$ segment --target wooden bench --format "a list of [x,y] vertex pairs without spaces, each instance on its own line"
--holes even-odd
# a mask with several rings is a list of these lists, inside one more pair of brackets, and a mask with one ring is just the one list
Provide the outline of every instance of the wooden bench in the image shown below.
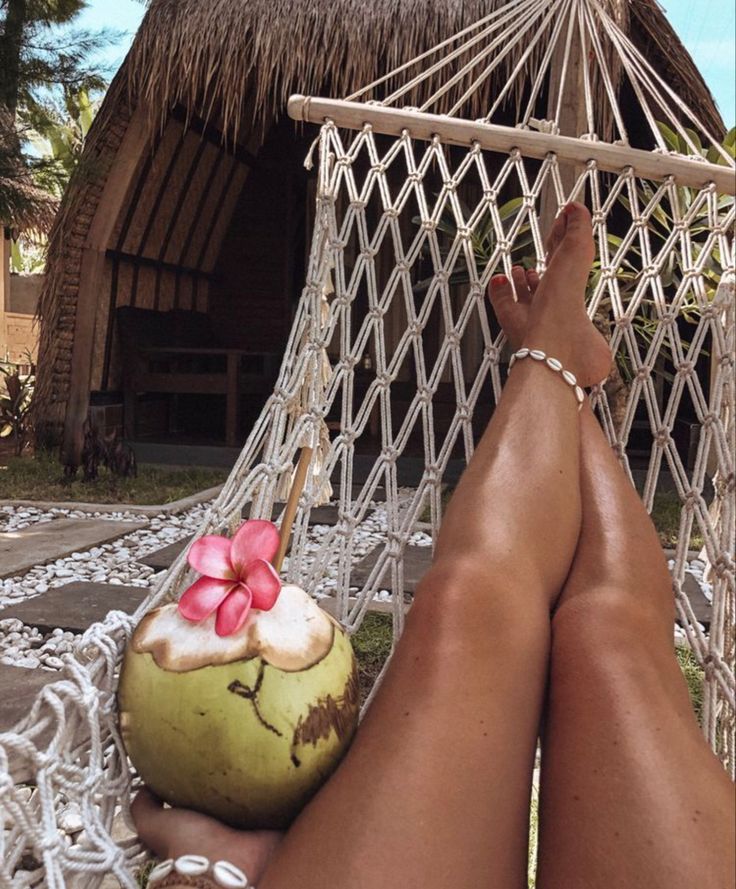
[[205,313],[180,311],[160,312],[132,307],[122,307],[116,311],[122,356],[125,437],[135,439],[138,398],[142,393],[222,395],[226,402],[226,444],[233,447],[239,444],[239,420],[240,400],[243,395],[265,396],[271,391],[278,369],[280,356],[269,353],[256,353],[222,344],[213,334],[209,317]]

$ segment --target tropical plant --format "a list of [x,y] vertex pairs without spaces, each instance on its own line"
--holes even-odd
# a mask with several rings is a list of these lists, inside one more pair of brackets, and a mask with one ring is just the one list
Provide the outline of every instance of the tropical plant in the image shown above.
[[[39,132],[38,125],[64,105],[68,97],[103,89],[105,82],[97,66],[89,61],[95,50],[113,37],[109,32],[92,33],[68,27],[86,5],[85,0],[0,0],[0,158],[0,223],[12,229],[44,229],[48,227],[49,217],[60,191],[58,180],[59,159],[39,157],[30,140],[30,132]],[[48,191],[49,181],[56,185]]]
[[[691,255],[685,256],[679,243],[675,242],[667,254],[659,274],[661,285],[673,295],[680,289],[690,264],[694,263],[703,269],[706,302],[712,302],[723,270],[719,243],[711,238],[708,203],[699,200],[699,190],[681,186],[667,189],[664,194],[657,196],[658,185],[641,180],[636,186],[638,209],[649,207],[648,237],[652,253],[656,255],[671,238],[674,230],[684,215],[690,214],[688,227]],[[645,273],[641,251],[634,241],[622,256],[616,256],[625,241],[611,231],[607,235],[609,253],[618,260],[615,273],[622,302],[626,304],[638,289]],[[532,269],[536,263],[535,256],[525,252],[532,242],[529,225],[518,225],[517,218],[523,206],[523,198],[515,198],[498,207],[505,237],[512,242],[511,262]],[[617,425],[622,420],[634,372],[631,358],[626,348],[622,346],[617,351],[612,374],[606,386],[613,421]],[[632,330],[644,352],[651,343],[660,324],[655,300],[645,293],[639,301],[635,315],[631,319]],[[496,228],[487,213],[470,233],[476,265],[483,269],[493,257],[497,242]],[[736,127],[725,136],[721,146],[723,154],[712,145],[706,151],[695,131],[687,130],[691,141],[702,157],[712,163],[727,164],[724,155],[736,158]],[[692,291],[683,290],[678,301],[678,317],[688,324],[696,325],[706,306]],[[442,259],[447,257],[458,232],[456,217],[447,206],[436,228],[448,238],[441,248]],[[613,310],[611,297],[605,294],[598,303],[594,321],[607,338],[611,339]],[[683,137],[673,132],[665,124],[659,124],[664,139],[672,150],[684,154],[692,154],[692,148]],[[594,262],[586,296],[589,301],[598,290],[604,269],[598,256]],[[450,276],[450,284],[466,284],[470,278],[465,263]],[[664,361],[660,360],[653,369],[653,374],[665,380],[672,380]],[[727,211],[734,201],[733,197],[723,196],[718,199],[718,213]],[[618,200],[630,214],[632,208],[630,198],[623,191]],[[415,292],[425,291],[433,279],[429,278],[416,283]],[[464,218],[470,218],[467,208],[463,207]],[[681,336],[683,344],[687,349],[689,341]],[[421,221],[418,217],[413,220],[418,226]]]
[[30,354],[27,354],[27,363],[0,362],[0,372],[5,389],[4,393],[0,392],[0,438],[12,436],[14,440],[14,451],[17,456],[21,454],[29,439],[31,430],[30,423],[30,410],[35,384],[35,371]]

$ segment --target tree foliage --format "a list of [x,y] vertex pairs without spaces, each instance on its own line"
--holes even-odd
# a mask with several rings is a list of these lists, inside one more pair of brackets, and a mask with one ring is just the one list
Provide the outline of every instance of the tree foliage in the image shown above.
[[0,0],[0,223],[17,230],[32,229],[43,230],[48,226],[49,211],[58,199],[79,157],[94,105],[93,96],[107,85],[99,67],[93,60],[96,50],[113,39],[110,32],[91,32],[73,27],[74,21],[87,4],[85,0]]

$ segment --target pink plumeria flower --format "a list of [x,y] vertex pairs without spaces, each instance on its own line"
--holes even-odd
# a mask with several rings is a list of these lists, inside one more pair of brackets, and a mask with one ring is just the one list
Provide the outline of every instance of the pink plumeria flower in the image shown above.
[[215,629],[218,636],[227,636],[236,632],[243,626],[251,608],[268,611],[274,606],[281,589],[281,580],[271,563],[278,550],[280,541],[278,529],[271,521],[249,520],[242,524],[231,540],[220,535],[207,535],[195,541],[188,552],[188,563],[203,576],[184,592],[178,604],[179,612],[188,620],[199,623],[217,610]]

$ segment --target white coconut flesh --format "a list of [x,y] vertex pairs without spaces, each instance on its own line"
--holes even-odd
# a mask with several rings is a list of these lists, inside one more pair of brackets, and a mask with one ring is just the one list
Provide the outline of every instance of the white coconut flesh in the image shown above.
[[161,669],[180,672],[257,657],[274,667],[286,671],[299,671],[314,665],[329,652],[333,642],[335,625],[331,619],[304,590],[294,584],[285,584],[272,610],[266,611],[252,609],[242,629],[229,636],[219,637],[215,631],[215,613],[197,624],[185,619],[173,603],[154,610],[143,618],[134,635],[132,646],[137,653],[149,652]]

